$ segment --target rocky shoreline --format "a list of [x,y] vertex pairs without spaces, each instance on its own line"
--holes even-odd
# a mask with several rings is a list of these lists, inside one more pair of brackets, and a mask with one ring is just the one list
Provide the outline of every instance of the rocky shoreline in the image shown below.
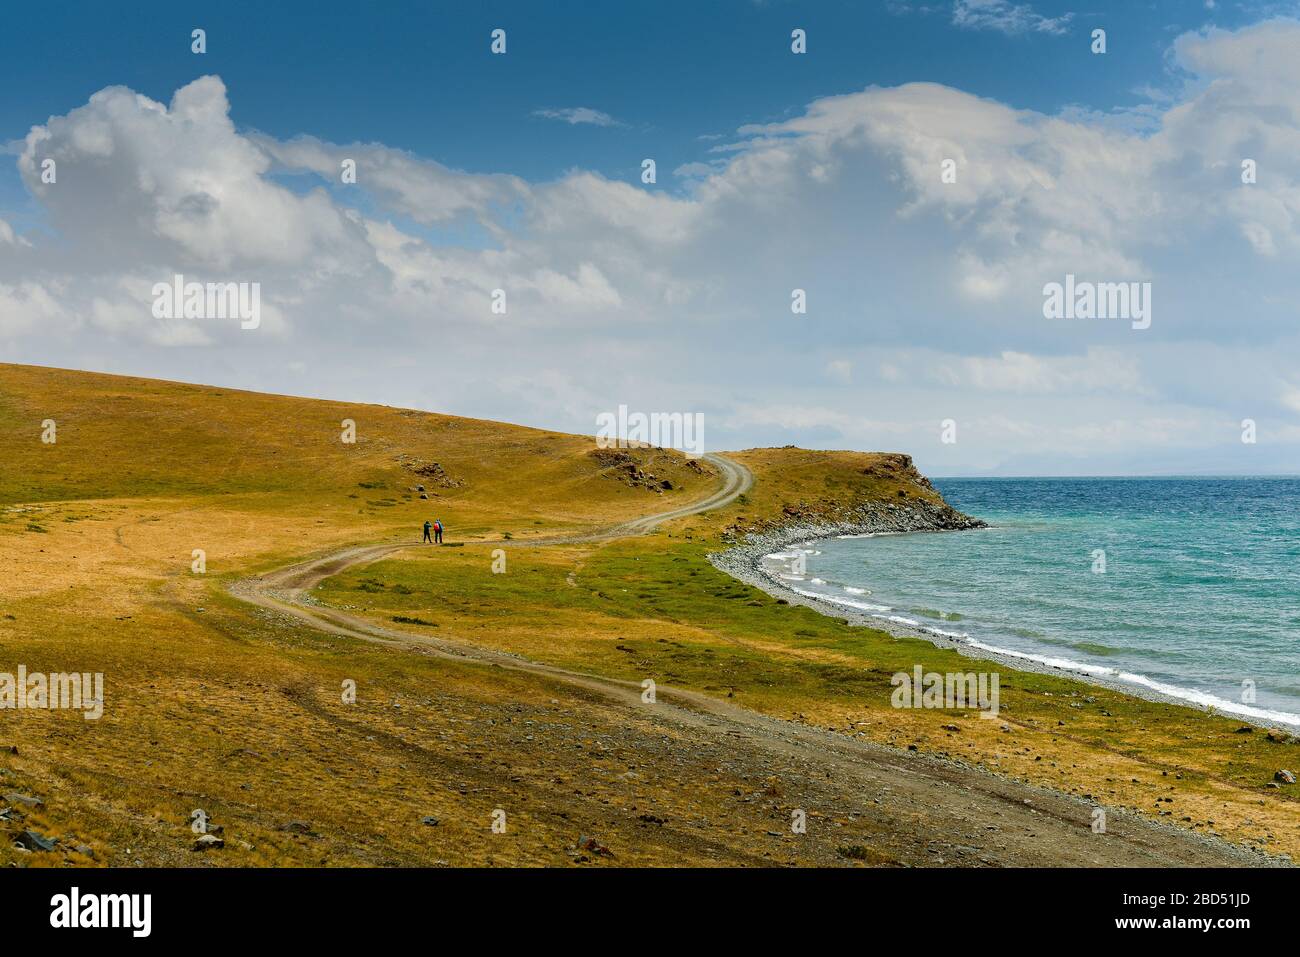
[[[921,639],[937,647],[955,650],[966,657],[993,662],[1009,669],[1061,676],[1143,699],[1207,711],[1211,708],[1131,682],[1066,667],[1059,667],[1009,653],[970,646],[966,641],[922,626],[909,626],[799,593],[765,571],[761,562],[767,555],[826,538],[850,535],[871,535],[922,532],[965,531],[989,527],[987,522],[961,513],[947,504],[914,499],[906,503],[868,502],[851,509],[850,516],[829,521],[792,515],[788,524],[758,533],[746,534],[728,549],[706,556],[713,566],[729,575],[791,605],[801,605],[856,626],[866,626],[895,636]],[[1262,717],[1217,712],[1228,718],[1259,727],[1296,734],[1296,727]]]

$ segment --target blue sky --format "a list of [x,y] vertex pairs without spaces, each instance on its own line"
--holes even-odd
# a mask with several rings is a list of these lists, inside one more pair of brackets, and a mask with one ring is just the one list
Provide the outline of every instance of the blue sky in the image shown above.
[[[18,94],[0,100],[0,137],[12,155],[0,167],[0,358],[426,408],[591,433],[596,414],[618,407],[705,412],[708,446],[795,444],[906,450],[935,475],[1300,471],[1300,374],[1295,374],[1300,155],[1296,140],[1300,5],[1193,1],[1078,4],[1053,0],[885,0],[875,3],[729,0],[715,3],[388,3],[377,5],[140,2],[11,8],[0,41],[0,81]],[[268,316],[257,337],[152,319],[148,289],[179,270],[200,280],[260,282]],[[1072,272],[1099,282],[1151,281],[1157,318],[1141,333],[1117,322],[1051,323],[1041,315],[1042,286]],[[496,287],[511,293],[510,315],[495,319],[484,306]],[[1260,165],[1259,183],[1243,189],[1237,166],[1248,157]],[[953,156],[959,179],[940,187],[938,163]],[[59,183],[41,183],[39,163],[57,157]],[[807,290],[809,314],[792,317],[792,289]],[[489,53],[489,32],[507,30],[507,55]],[[790,30],[807,30],[808,53],[791,54]],[[342,158],[358,162],[358,184],[338,179]],[[206,29],[208,53],[191,53],[190,30]],[[1259,422],[1259,442],[1240,442],[1244,418]],[[1090,51],[1091,30],[1106,29],[1106,54]],[[658,182],[640,182],[644,157],[656,160]],[[938,441],[946,419],[958,423],[956,443]]]
[[[460,169],[512,173],[535,180],[556,177],[575,165],[631,181],[639,174],[638,159],[653,152],[667,169],[701,157],[710,145],[698,137],[730,135],[739,125],[780,121],[820,96],[921,80],[949,85],[1017,107],[1052,113],[1073,104],[1104,110],[1140,103],[1138,88],[1169,83],[1162,57],[1173,35],[1211,23],[1229,28],[1256,18],[1261,5],[1225,3],[1208,10],[1203,0],[1105,4],[1074,14],[1062,33],[954,27],[950,4],[831,1],[812,3],[738,1],[633,3],[549,2],[386,2],[374,6],[345,3],[275,3],[241,0],[202,4],[146,0],[129,4],[14,5],[0,37],[0,81],[23,94],[0,100],[0,129],[10,139],[72,107],[106,85],[121,84],[160,101],[201,74],[216,73],[227,83],[235,123],[284,138],[308,131],[331,142],[374,141],[419,153]],[[534,111],[577,106],[604,111],[623,127],[570,126],[534,117]],[[1080,37],[1098,25],[1114,34],[1105,70],[1097,69]],[[809,31],[811,57],[789,55],[789,30],[796,25]],[[508,57],[490,57],[486,38],[494,27],[508,28]],[[1041,0],[1031,8],[1047,20],[1068,15],[1076,4]],[[209,31],[208,54],[193,56],[185,39],[196,25]]]

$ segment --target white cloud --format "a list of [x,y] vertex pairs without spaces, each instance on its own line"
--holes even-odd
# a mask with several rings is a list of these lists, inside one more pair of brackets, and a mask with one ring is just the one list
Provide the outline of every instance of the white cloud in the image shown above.
[[373,144],[334,145],[306,135],[284,142],[260,134],[250,139],[281,167],[293,171],[311,171],[329,183],[340,184],[344,161],[351,160],[357,167],[357,187],[376,195],[387,208],[424,225],[446,223],[466,214],[487,226],[495,225],[490,210],[524,200],[528,194],[527,184],[515,177],[497,174],[478,175],[461,172],[404,151]]
[[59,291],[35,282],[25,281],[11,285],[0,283],[0,338],[9,338],[68,327],[69,319],[60,301]]
[[1016,35],[1034,32],[1052,34],[1063,34],[1074,16],[1070,12],[1058,17],[1048,17],[1038,14],[1029,3],[1014,3],[1009,0],[955,0],[953,5],[952,22],[959,27],[974,29],[991,29],[1011,35]]
[[12,246],[26,246],[30,247],[30,242],[23,237],[16,234],[11,225],[3,219],[0,219],[0,243],[6,244]]
[[593,125],[603,127],[611,127],[624,125],[605,112],[585,107],[556,109],[538,109],[533,112],[534,116],[562,121],[571,125]]
[[924,373],[944,385],[981,391],[1018,393],[1059,393],[1085,394],[1098,391],[1136,393],[1147,392],[1137,356],[1114,349],[1091,348],[1081,356],[1036,356],[1006,349],[994,357],[975,356],[943,357],[929,363]]

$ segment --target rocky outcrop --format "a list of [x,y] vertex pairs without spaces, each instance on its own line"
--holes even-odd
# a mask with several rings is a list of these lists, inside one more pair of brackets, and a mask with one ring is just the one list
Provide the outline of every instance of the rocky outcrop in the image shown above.
[[[825,487],[833,494],[783,501],[778,509],[737,515],[734,522],[724,529],[724,540],[732,543],[743,542],[754,536],[775,536],[785,543],[795,540],[786,532],[792,529],[808,533],[807,537],[843,534],[963,529],[983,527],[982,521],[960,513],[945,502],[928,478],[917,470],[910,455],[899,453],[806,453],[812,468],[826,468]],[[802,468],[797,459],[782,467],[798,470]],[[804,483],[802,493],[806,495],[811,483]]]
[[[598,448],[586,453],[594,459],[604,475],[613,477],[634,488],[643,488],[661,493],[673,489],[674,485],[669,479],[658,477],[648,470],[648,464],[640,460],[637,454],[627,449],[611,448]],[[702,472],[701,468],[696,464],[694,469]]]
[[862,474],[872,477],[905,481],[931,492],[936,491],[930,481],[916,469],[911,456],[900,453],[881,453],[877,462],[861,470]]
[[734,542],[768,540],[778,546],[791,542],[835,535],[919,531],[958,530],[986,527],[986,522],[960,512],[941,500],[900,498],[896,501],[869,501],[850,503],[823,500],[816,502],[785,505],[779,518],[737,521],[723,530],[724,541]]
[[758,518],[742,515],[722,532],[722,542],[733,547],[707,557],[718,568],[743,579],[757,574],[757,566],[762,556],[800,542],[836,536],[929,531],[953,531],[988,527],[986,522],[958,511],[946,503],[927,478],[916,469],[910,456],[899,453],[882,453],[859,472],[873,480],[858,493],[844,498],[823,498],[784,504],[778,516]]
[[[400,455],[397,460],[403,467],[417,475],[425,477],[430,485],[434,485],[445,488],[461,488],[465,483],[450,476],[438,462],[427,462],[416,457],[405,455]],[[425,491],[421,486],[420,491]]]

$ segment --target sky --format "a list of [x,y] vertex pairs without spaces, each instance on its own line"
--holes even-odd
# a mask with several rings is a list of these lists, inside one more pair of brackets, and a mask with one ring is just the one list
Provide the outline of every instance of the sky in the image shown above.
[[[0,359],[438,411],[592,434],[603,412],[701,413],[706,450],[778,445],[909,452],[929,475],[1263,474],[1300,472],[1300,269],[1300,3],[961,0],[677,3],[143,3],[12,7],[0,44],[0,250]],[[187,281],[258,284],[261,311],[256,329],[224,317],[159,317],[156,286],[180,273]],[[1149,317],[1066,318],[1045,315],[1046,289],[1067,281],[1144,292]],[[205,30],[206,51],[193,52],[193,30]],[[496,29],[505,30],[505,53],[491,51]]]

